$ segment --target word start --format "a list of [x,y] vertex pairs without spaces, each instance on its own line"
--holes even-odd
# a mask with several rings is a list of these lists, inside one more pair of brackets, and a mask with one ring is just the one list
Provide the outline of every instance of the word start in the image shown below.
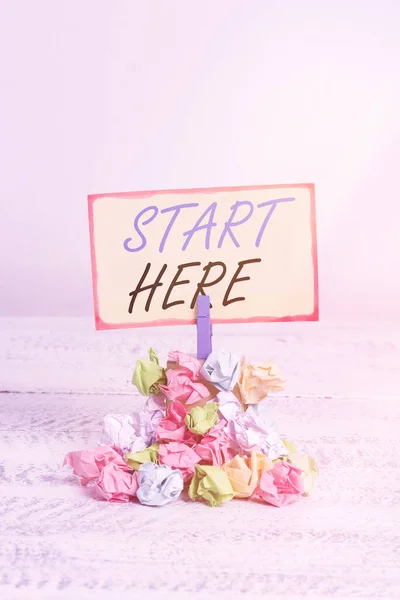
[[[145,248],[147,241],[141,227],[148,225],[160,214],[172,214],[160,242],[158,250],[161,254],[164,250],[167,240],[180,213],[199,206],[199,203],[186,203],[159,210],[158,206],[149,206],[138,213],[134,220],[134,229],[140,240],[139,244],[135,247],[133,237],[126,238],[123,243],[124,249],[128,252],[138,252]],[[233,230],[248,221],[253,215],[255,208],[252,202],[245,200],[237,202],[230,207],[230,215],[225,223],[217,244],[219,250],[223,245],[225,239],[228,235],[237,248],[241,247]],[[195,234],[205,229],[205,249],[209,250],[212,230],[216,226],[215,215],[217,208],[217,202],[213,202],[203,213],[191,229],[183,233],[185,240],[182,247],[182,251],[186,250]],[[255,242],[255,247],[259,247],[265,230],[275,210],[279,204],[293,202],[296,198],[281,198],[263,202],[255,206],[259,209],[268,207],[265,217],[256,235]],[[241,218],[235,217],[240,210],[243,214],[242,207],[246,207],[247,211]]]

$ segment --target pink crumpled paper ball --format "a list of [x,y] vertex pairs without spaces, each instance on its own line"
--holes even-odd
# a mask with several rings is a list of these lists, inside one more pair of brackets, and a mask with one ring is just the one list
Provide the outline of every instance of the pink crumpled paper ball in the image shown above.
[[196,404],[205,402],[210,396],[210,391],[200,380],[200,374],[201,364],[199,360],[191,356],[177,351],[169,353],[169,359],[177,366],[174,368],[169,368],[166,372],[167,381],[166,385],[159,385],[160,389],[167,399],[172,402],[176,400],[188,405]]
[[194,473],[195,465],[200,461],[200,457],[194,449],[183,443],[177,442],[171,442],[167,444],[160,444],[159,449],[159,463],[166,465],[174,469],[179,469],[182,474],[184,482],[190,480]]
[[198,437],[190,431],[185,423],[185,419],[187,412],[184,406],[178,400],[168,405],[167,410],[166,417],[161,420],[155,432],[155,436],[156,440],[170,442],[181,442],[192,445],[197,441]]
[[179,351],[170,351],[168,355],[168,363],[174,363],[179,366],[182,371],[188,374],[193,381],[195,381],[199,379],[202,363],[195,357],[184,353]]
[[138,488],[137,473],[130,468],[126,463],[122,464],[111,462],[103,468],[96,486],[97,493],[104,499],[108,501],[124,503],[129,502],[136,494]]
[[227,433],[224,429],[226,421],[221,419],[219,423],[210,429],[208,433],[202,437],[200,442],[194,448],[196,452],[201,458],[201,462],[207,464],[221,466],[233,458],[236,453],[236,447]]
[[90,449],[78,451],[72,451],[65,456],[63,466],[68,465],[72,467],[74,475],[76,475],[81,478],[81,484],[85,486],[89,482],[98,478],[105,466],[112,462],[121,465],[126,465],[126,464],[118,453],[114,449],[109,446],[98,446],[98,447]]
[[201,402],[209,398],[210,393],[206,386],[200,382],[191,380],[188,374],[180,369],[170,369],[166,371],[167,383],[165,386],[161,385],[159,387],[169,401],[173,401],[177,400],[185,404],[189,405]]
[[304,492],[304,482],[301,469],[297,468],[285,461],[278,461],[274,466],[272,470],[267,470],[262,473],[259,484],[254,493],[267,503],[277,507],[282,507],[298,500]]

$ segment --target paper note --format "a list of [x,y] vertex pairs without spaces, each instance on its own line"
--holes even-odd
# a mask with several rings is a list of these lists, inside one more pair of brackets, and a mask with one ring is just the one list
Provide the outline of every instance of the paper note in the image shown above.
[[194,323],[197,299],[200,294],[209,295],[212,303],[211,318],[214,323],[224,322],[314,320],[318,319],[318,294],[314,188],[311,184],[292,185],[106,194],[89,196],[89,215],[96,328],[101,329]]

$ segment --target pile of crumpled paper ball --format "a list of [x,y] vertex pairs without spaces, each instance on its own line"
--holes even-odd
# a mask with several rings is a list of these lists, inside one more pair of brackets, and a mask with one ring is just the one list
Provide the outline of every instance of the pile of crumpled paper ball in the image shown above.
[[213,351],[204,362],[178,351],[170,352],[166,369],[160,365],[157,354],[150,348],[149,360],[137,360],[132,382],[147,399],[142,410],[133,414],[109,414],[104,417],[102,435],[97,447],[68,453],[63,463],[71,466],[83,485],[93,484],[99,498],[113,502],[137,501],[148,506],[162,506],[181,498],[205,502],[214,507],[236,498],[261,501],[280,508],[310,494],[318,475],[318,468],[313,458],[306,454],[298,452],[294,444],[280,437],[273,422],[261,417],[258,410],[260,402],[267,402],[268,393],[282,390],[284,382],[273,362],[250,364],[243,359],[225,351]]

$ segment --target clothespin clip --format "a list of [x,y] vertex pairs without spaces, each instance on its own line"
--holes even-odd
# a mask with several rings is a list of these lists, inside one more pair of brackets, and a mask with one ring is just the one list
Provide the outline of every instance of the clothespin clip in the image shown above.
[[202,359],[206,359],[212,351],[212,327],[210,319],[210,296],[199,295],[197,301],[197,358]]

